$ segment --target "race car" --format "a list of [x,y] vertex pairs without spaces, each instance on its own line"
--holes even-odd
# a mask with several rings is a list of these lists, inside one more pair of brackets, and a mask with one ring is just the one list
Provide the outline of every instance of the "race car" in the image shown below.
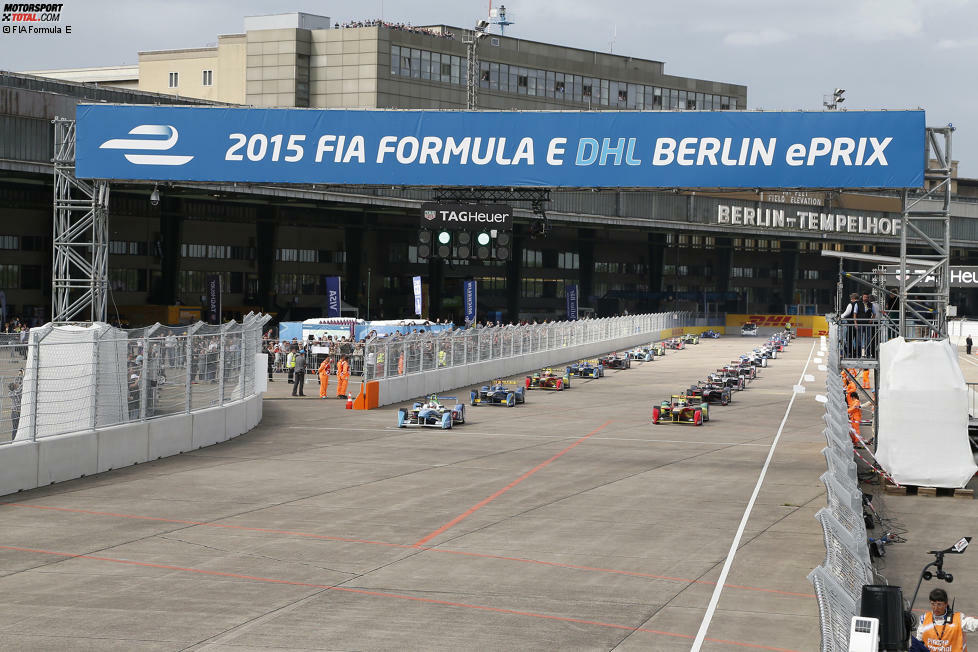
[[714,403],[725,406],[729,404],[732,399],[732,392],[731,388],[719,384],[699,381],[696,385],[690,387],[685,394],[687,399],[695,403]]
[[513,381],[503,381],[499,380],[488,386],[483,386],[478,390],[470,390],[470,402],[472,406],[485,405],[503,405],[507,407],[514,407],[519,404],[525,403],[525,387]]
[[678,338],[672,338],[662,342],[666,349],[671,349],[680,350],[685,348],[685,345],[682,339]]
[[648,344],[648,349],[656,356],[664,356],[666,353],[666,349],[662,341]]
[[686,334],[681,337],[682,341],[687,344],[691,344],[698,345],[700,340],[699,336],[692,334]]
[[604,367],[598,360],[594,359],[588,360],[581,360],[568,366],[566,370],[568,376],[584,377],[591,378],[599,378],[604,376]]
[[[432,427],[444,429],[450,429],[455,425],[465,424],[464,405],[458,403],[456,397],[439,397],[433,394],[424,402],[415,402],[411,408],[399,408],[397,415],[397,424],[399,428],[406,427]],[[452,406],[442,404],[441,401],[448,399],[456,400],[456,404]]]
[[701,337],[715,339],[722,337],[720,333],[711,329],[701,333]]
[[739,361],[734,361],[734,363],[742,365],[746,364],[756,368],[762,368],[767,367],[768,359],[752,352],[751,354],[742,354]]
[[631,366],[631,359],[625,354],[612,353],[600,358],[599,361],[606,369],[629,369]]
[[647,347],[638,347],[627,352],[627,355],[629,359],[641,361],[650,361],[654,360],[655,354]]
[[542,371],[526,377],[525,384],[526,390],[535,389],[540,389],[561,391],[570,388],[570,378],[568,374],[560,375],[550,368],[547,368]]
[[666,423],[671,424],[690,424],[698,426],[709,420],[708,404],[692,401],[682,396],[672,396],[670,400],[664,400],[657,406],[653,406],[652,413],[652,424]]
[[734,371],[740,375],[744,376],[748,380],[754,380],[757,376],[757,365],[750,359],[741,358],[740,360],[734,360],[730,362],[732,363],[724,368],[729,371]]
[[721,368],[708,376],[708,382],[722,385],[736,391],[741,391],[746,389],[747,379],[738,373],[734,372],[728,372],[725,368]]
[[756,355],[766,359],[776,359],[777,357],[778,351],[776,347],[771,345],[767,345],[753,349],[753,353]]
[[758,333],[758,329],[757,325],[752,322],[747,322],[742,325],[741,331],[741,336],[756,336]]

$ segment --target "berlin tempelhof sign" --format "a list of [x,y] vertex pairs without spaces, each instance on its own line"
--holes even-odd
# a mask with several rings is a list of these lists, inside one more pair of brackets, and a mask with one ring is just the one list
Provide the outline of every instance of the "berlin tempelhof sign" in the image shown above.
[[784,209],[764,208],[718,205],[717,210],[717,224],[797,230],[825,233],[865,234],[874,235],[899,235],[902,225],[901,218],[881,217],[801,210],[795,210],[790,213]]

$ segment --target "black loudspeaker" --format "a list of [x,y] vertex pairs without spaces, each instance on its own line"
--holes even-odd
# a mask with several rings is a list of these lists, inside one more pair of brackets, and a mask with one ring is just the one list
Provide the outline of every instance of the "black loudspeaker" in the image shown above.
[[898,586],[875,585],[863,585],[862,590],[860,616],[879,619],[879,650],[883,652],[908,650],[909,633],[906,628],[904,617],[902,589]]

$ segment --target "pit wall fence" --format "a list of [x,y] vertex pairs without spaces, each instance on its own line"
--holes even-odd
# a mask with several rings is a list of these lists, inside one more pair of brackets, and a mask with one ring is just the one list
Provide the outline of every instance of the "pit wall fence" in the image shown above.
[[822,339],[822,354],[826,355],[826,397],[823,433],[828,444],[822,451],[827,463],[827,471],[820,477],[826,489],[827,506],[817,512],[815,516],[822,526],[826,555],[824,562],[807,576],[815,588],[820,622],[822,652],[848,652],[851,618],[859,614],[862,585],[879,583],[870,559],[863,511],[862,494],[859,486],[839,361],[838,326],[831,323],[829,335]]
[[385,338],[369,342],[365,349],[364,381],[368,396],[375,397],[363,406],[368,408],[392,404],[498,379],[505,379],[548,367],[562,368],[570,362],[598,356],[613,351],[622,351],[666,338],[709,330],[710,326],[696,326],[692,313],[670,312],[541,324],[469,329],[436,335],[416,334],[397,339]]
[[0,345],[0,496],[191,451],[236,437],[254,428],[262,419],[262,396],[266,389],[267,356],[261,350],[262,328],[271,317],[249,313],[241,322],[218,325],[196,324],[178,327],[154,326],[130,330],[117,329],[103,323],[57,326],[49,324],[32,330],[26,343]]

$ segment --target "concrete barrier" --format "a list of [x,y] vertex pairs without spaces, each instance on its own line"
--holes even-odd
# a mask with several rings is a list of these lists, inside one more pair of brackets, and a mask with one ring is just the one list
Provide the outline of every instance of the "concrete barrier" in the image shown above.
[[149,426],[147,421],[104,428],[97,431],[97,473],[145,462],[149,459],[148,455],[149,445]]
[[224,406],[226,427],[226,439],[230,439],[238,436],[246,431],[247,406],[244,400]]
[[193,450],[193,418],[191,414],[181,414],[153,420],[149,422],[148,431],[148,460],[153,460]]
[[246,421],[245,423],[246,431],[249,431],[255,427],[259,422],[261,418],[261,411],[262,395],[254,396],[246,400]]
[[96,431],[92,430],[76,433],[42,438],[37,441],[38,451],[38,470],[37,485],[41,486],[94,474],[98,471],[98,440]]
[[193,420],[192,430],[193,434],[192,449],[197,449],[218,443],[227,439],[226,409],[222,407],[216,407],[191,413]]
[[38,470],[38,448],[35,442],[26,441],[6,444],[0,447],[0,469],[4,469],[0,476],[0,496],[23,490],[33,489],[37,486]]

